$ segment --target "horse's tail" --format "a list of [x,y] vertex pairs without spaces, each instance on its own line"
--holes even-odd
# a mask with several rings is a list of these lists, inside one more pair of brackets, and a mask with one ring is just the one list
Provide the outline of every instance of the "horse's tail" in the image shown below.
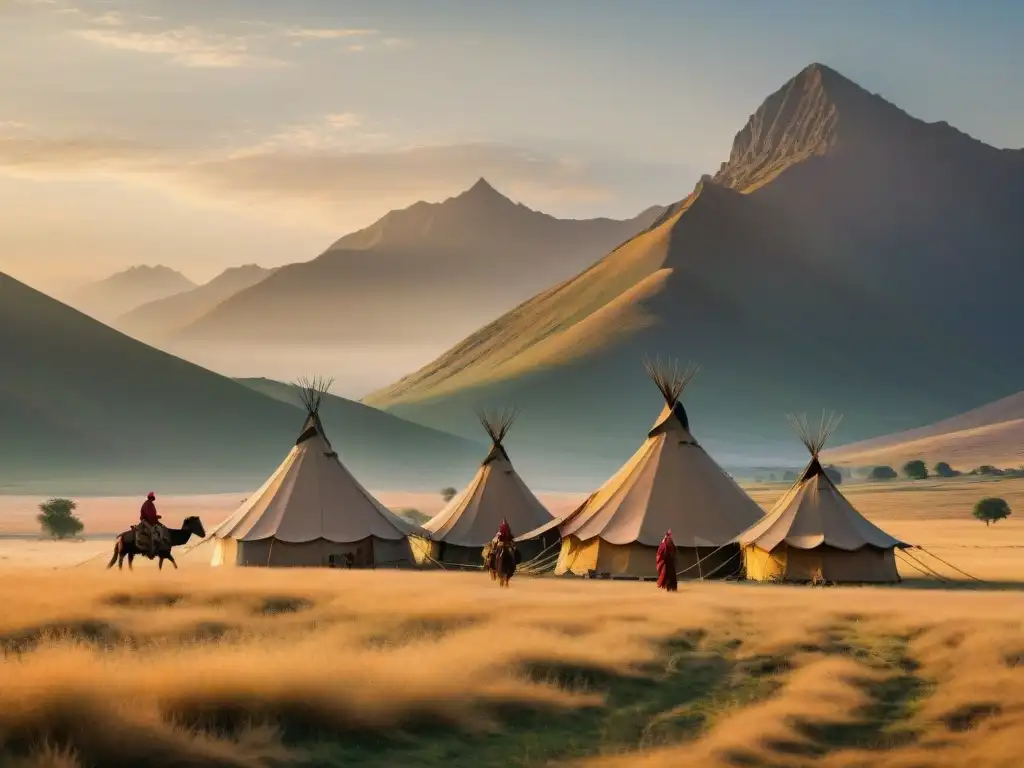
[[116,562],[120,553],[121,548],[122,544],[122,538],[120,535],[115,539],[114,550],[112,557],[106,567],[109,570]]

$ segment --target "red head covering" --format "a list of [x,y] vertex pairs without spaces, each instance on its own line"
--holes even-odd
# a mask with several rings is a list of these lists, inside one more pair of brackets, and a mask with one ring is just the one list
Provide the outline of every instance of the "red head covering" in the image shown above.
[[155,493],[151,491],[147,494],[147,499],[151,500],[155,500]]
[[503,518],[498,531],[499,538],[505,539],[512,538],[512,533],[509,525],[506,519]]

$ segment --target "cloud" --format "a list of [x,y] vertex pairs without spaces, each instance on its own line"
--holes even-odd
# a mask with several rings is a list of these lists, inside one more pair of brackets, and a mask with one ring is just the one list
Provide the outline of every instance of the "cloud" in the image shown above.
[[165,56],[175,63],[190,67],[213,68],[231,68],[254,65],[267,66],[279,66],[284,63],[279,60],[253,54],[245,37],[209,32],[195,26],[188,26],[154,32],[123,29],[105,29],[93,28],[74,31],[75,36],[91,43],[111,49],[147,54]]
[[467,188],[482,175],[507,194],[526,203],[562,206],[610,200],[610,192],[589,166],[503,144],[475,143],[380,149],[349,149],[343,134],[360,133],[361,120],[349,113],[337,113],[309,126],[288,128],[254,145],[227,152],[197,156],[158,147],[111,139],[54,140],[0,137],[0,174],[47,178],[95,174],[154,184],[188,197],[249,209],[256,207],[293,221],[298,217],[318,226],[337,227],[342,219],[356,227],[368,224],[389,210],[406,206],[417,200],[441,200]]
[[289,37],[319,40],[333,40],[374,36],[379,34],[379,30],[358,28],[307,28],[303,29],[289,29],[284,34]]
[[384,47],[391,49],[397,49],[409,47],[412,44],[407,39],[396,37],[388,37],[381,40]]
[[327,114],[326,121],[331,127],[340,129],[357,127],[362,124],[362,119],[358,114],[350,112],[345,112],[341,113]]

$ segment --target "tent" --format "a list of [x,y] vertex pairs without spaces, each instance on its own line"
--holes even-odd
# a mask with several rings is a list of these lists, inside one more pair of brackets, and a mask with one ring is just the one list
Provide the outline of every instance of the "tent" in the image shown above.
[[[492,442],[492,447],[471,482],[436,515],[422,526],[429,536],[428,548],[430,559],[445,563],[481,566],[483,548],[492,541],[503,519],[507,520],[513,534],[533,529],[551,521],[552,515],[530,490],[515,470],[503,443],[517,416],[517,411],[510,410],[499,413],[482,412],[477,416]],[[536,556],[547,546],[558,541],[556,532],[553,537],[516,543],[524,561]]]
[[810,462],[794,484],[763,519],[736,539],[743,549],[744,565],[748,579],[760,581],[822,581],[856,583],[863,582],[885,583],[900,581],[895,558],[895,549],[908,546],[864,518],[842,494],[819,462],[819,453],[840,420],[830,417],[827,422],[823,414],[820,426],[812,430],[805,419],[789,418],[811,455]]
[[655,551],[666,531],[671,529],[677,548],[677,568],[684,578],[722,577],[737,571],[740,564],[738,547],[733,543],[735,536],[760,519],[764,512],[717,464],[691,435],[688,417],[679,397],[698,369],[680,370],[677,365],[665,366],[648,362],[644,366],[665,399],[665,405],[643,445],[621,469],[576,510],[557,523],[563,542],[554,572],[584,575],[652,577],[656,575]]
[[412,564],[412,555],[408,535],[419,530],[385,508],[352,476],[339,459],[325,433],[319,414],[320,406],[331,382],[327,380],[300,380],[297,386],[308,414],[294,447],[266,483],[213,532],[215,548],[211,564],[215,566],[308,566],[351,565],[355,567]]

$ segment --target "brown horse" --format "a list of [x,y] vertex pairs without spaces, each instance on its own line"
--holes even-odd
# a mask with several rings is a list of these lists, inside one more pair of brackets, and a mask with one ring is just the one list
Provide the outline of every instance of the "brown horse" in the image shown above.
[[498,581],[500,587],[508,587],[510,580],[514,574],[517,566],[521,560],[521,554],[515,547],[498,543],[493,546],[487,558],[487,568],[491,573],[491,578]]
[[[159,559],[158,567],[161,571],[164,560],[169,560],[177,570],[177,565],[171,553],[171,548],[183,545],[188,542],[193,534],[204,538],[206,533],[199,517],[192,516],[184,520],[181,529],[168,529],[169,546],[164,549],[158,549],[155,556]],[[122,533],[116,538],[113,555],[107,566],[108,570],[117,562],[119,570],[123,569],[123,561],[127,556],[129,569],[133,571],[133,561],[136,556],[149,557],[148,553],[139,549],[136,543],[136,533],[134,525],[131,530]]]

